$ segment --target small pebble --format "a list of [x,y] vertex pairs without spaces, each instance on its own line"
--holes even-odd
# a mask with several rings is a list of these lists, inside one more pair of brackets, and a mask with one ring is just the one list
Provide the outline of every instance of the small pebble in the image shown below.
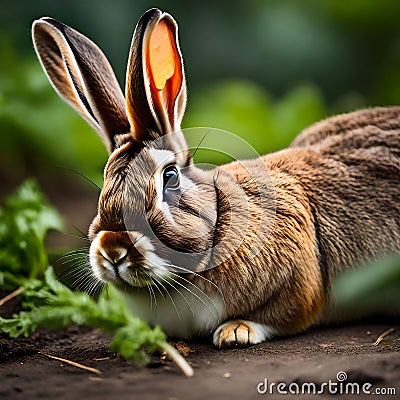
[[231,373],[230,372],[226,372],[223,376],[225,378],[230,378],[231,377]]
[[90,379],[89,380],[97,382],[99,382],[105,380],[99,377],[92,376],[88,378]]

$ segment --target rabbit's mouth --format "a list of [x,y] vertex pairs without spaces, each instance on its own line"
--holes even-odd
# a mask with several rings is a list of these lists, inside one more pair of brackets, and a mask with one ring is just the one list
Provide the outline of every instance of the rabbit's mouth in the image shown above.
[[142,287],[155,284],[153,282],[160,279],[165,280],[169,274],[165,261],[154,253],[154,248],[149,239],[144,235],[138,232],[118,231],[100,231],[91,243],[89,255],[90,259],[90,264],[94,275],[98,280],[111,283],[118,286],[123,286]]

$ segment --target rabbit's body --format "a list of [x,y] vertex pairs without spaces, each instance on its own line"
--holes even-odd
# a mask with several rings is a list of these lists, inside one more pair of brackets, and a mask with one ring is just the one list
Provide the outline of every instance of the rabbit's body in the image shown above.
[[309,196],[317,231],[320,262],[328,278],[341,269],[348,266],[354,266],[363,261],[369,261],[386,254],[400,251],[400,107],[384,107],[367,109],[327,119],[307,129],[295,139],[291,147],[306,149],[309,154],[305,166],[292,173],[298,176]]
[[374,108],[332,118],[314,125],[299,135],[288,149],[251,160],[238,161],[204,172],[194,165],[183,135],[179,129],[185,106],[186,96],[183,64],[177,40],[177,27],[172,17],[153,8],[143,16],[135,31],[128,68],[126,91],[126,109],[122,107],[123,97],[107,60],[92,42],[67,26],[48,18],[36,21],[33,28],[34,42],[43,66],[57,91],[95,127],[111,152],[99,201],[98,213],[90,228],[90,266],[96,279],[115,284],[133,311],[153,325],[160,324],[169,335],[185,337],[214,333],[214,343],[221,347],[257,343],[273,336],[296,333],[322,320],[329,303],[331,279],[337,271],[400,250],[400,107]]
[[[265,324],[280,334],[294,333],[324,319],[324,312],[329,301],[331,280],[335,273],[347,267],[353,267],[387,254],[400,252],[400,107],[368,109],[328,119],[312,126],[297,137],[289,149],[261,157],[267,168],[275,191],[276,203],[276,216],[273,230],[265,242],[259,265],[253,259],[246,266],[244,275],[227,276],[229,287],[238,287],[248,295],[241,297],[232,291],[225,303],[230,305],[229,318],[240,318]],[[220,282],[223,268],[208,271],[207,279]],[[243,256],[236,262],[243,262],[247,257]],[[232,171],[238,171],[238,166],[231,166]],[[239,270],[232,266],[226,271]],[[272,285],[275,289],[269,293]]]

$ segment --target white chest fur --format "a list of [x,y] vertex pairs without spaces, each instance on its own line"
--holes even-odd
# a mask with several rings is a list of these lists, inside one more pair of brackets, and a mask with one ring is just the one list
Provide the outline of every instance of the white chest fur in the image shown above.
[[186,338],[197,336],[204,336],[212,333],[222,321],[224,313],[224,304],[221,297],[216,297],[210,298],[198,289],[193,287],[189,288],[186,283],[185,287],[178,287],[168,291],[153,289],[153,295],[151,296],[148,288],[135,288],[128,291],[118,290],[133,313],[144,320],[152,326],[160,325],[164,331],[168,336]]

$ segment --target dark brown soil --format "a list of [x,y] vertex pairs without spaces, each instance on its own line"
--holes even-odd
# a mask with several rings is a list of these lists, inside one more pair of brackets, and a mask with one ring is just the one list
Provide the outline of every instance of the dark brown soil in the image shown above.
[[[332,398],[327,389],[323,395],[312,395],[301,396],[278,394],[276,390],[271,394],[262,395],[257,392],[257,385],[266,378],[271,382],[295,383],[301,386],[304,382],[319,385],[330,380],[336,382],[338,372],[342,371],[347,374],[347,382],[358,383],[361,391],[362,384],[370,383],[372,393],[378,388],[395,388],[396,394],[380,398],[400,398],[400,331],[398,327],[377,346],[372,345],[378,336],[391,327],[397,327],[399,320],[391,320],[370,321],[344,326],[318,328],[296,337],[280,339],[243,349],[217,350],[207,342],[185,342],[194,351],[186,357],[195,370],[195,377],[186,378],[172,362],[158,355],[153,356],[149,365],[144,367],[133,366],[108,349],[109,338],[100,332],[86,327],[73,327],[57,332],[39,331],[30,338],[12,340],[0,335],[0,399],[21,399],[25,400],[44,399],[119,399],[240,399],[275,398]],[[47,357],[46,354],[61,357],[99,369],[102,373],[98,375]],[[342,398],[369,398],[373,395],[343,395]]]

